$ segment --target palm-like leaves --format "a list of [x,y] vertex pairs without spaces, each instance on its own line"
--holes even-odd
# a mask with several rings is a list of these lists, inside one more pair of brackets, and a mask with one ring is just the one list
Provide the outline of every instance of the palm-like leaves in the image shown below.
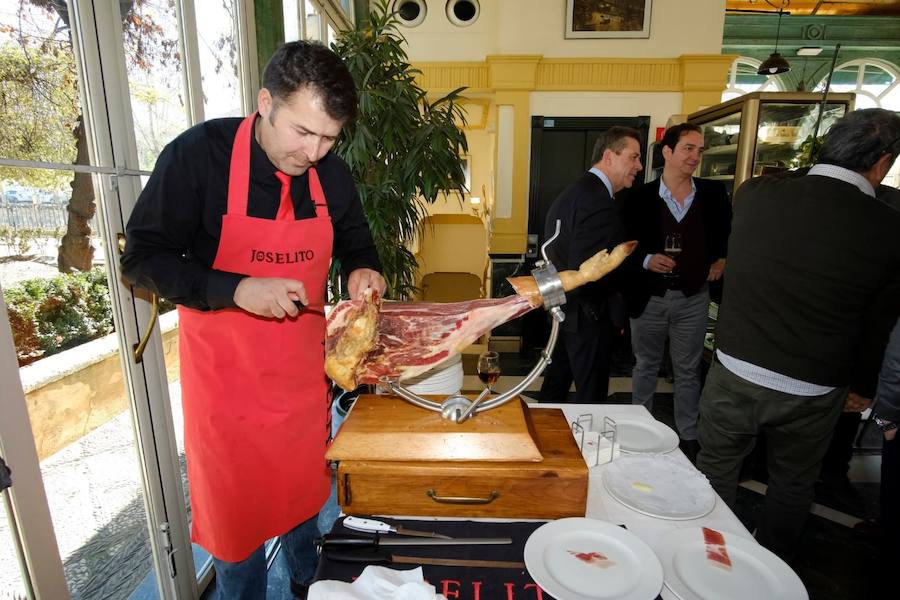
[[[383,273],[388,283],[388,298],[406,299],[413,293],[417,263],[408,246],[418,231],[426,210],[426,202],[431,203],[442,193],[464,193],[464,175],[460,158],[467,152],[466,137],[456,123],[464,123],[464,115],[458,103],[462,87],[435,101],[429,101],[426,92],[416,84],[415,77],[419,72],[411,67],[403,47],[405,40],[397,31],[398,22],[388,9],[387,0],[379,0],[378,5],[356,29],[342,32],[332,47],[343,58],[356,82],[359,95],[359,118],[345,128],[335,150],[348,164],[355,178],[361,199],[383,266]],[[338,265],[331,274],[332,290],[336,281]]]

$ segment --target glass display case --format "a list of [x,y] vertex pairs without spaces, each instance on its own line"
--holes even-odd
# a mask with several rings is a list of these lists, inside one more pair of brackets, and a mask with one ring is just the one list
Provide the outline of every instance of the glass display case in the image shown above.
[[[689,115],[687,120],[700,126],[704,133],[705,150],[696,176],[724,181],[730,195],[744,181],[752,177],[811,165],[809,155],[812,137],[822,107],[817,137],[821,140],[835,121],[853,108],[855,95],[851,93],[829,93],[826,103],[822,106],[822,94],[801,92],[753,92]],[[715,326],[719,306],[713,301],[709,308],[709,319],[704,344],[706,361],[710,359],[715,347]]]
[[822,93],[754,92],[689,115],[687,121],[702,126],[706,149],[698,172],[699,177],[722,180],[730,192],[750,177],[809,165],[809,152],[812,138],[821,109],[821,121],[817,135],[820,139],[836,120],[852,109],[855,95],[851,93],[829,93],[826,104],[821,107]]

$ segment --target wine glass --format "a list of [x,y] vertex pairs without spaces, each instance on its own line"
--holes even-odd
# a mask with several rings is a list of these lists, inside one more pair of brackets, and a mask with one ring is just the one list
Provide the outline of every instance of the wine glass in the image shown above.
[[[676,259],[682,250],[682,241],[681,234],[675,233],[666,236],[665,240],[664,251],[669,258]],[[664,277],[671,278],[677,277],[677,275],[673,272],[664,273]]]
[[488,392],[492,392],[491,387],[500,377],[501,371],[498,352],[488,351],[479,355],[477,366],[477,370],[479,378],[485,385]]

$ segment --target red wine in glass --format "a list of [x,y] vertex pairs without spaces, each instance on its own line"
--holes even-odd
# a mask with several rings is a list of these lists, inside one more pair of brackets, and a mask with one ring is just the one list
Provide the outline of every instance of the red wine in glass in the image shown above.
[[501,372],[499,360],[499,353],[490,351],[481,354],[478,359],[477,370],[479,378],[486,386],[490,390],[492,386],[499,379]]

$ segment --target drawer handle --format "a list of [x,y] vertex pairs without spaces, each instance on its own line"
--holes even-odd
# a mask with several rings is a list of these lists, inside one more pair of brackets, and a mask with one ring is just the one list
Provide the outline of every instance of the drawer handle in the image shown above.
[[488,504],[494,501],[500,494],[496,491],[492,491],[489,497],[485,498],[471,497],[454,497],[440,496],[432,489],[428,489],[426,494],[435,501],[439,503],[475,505]]

